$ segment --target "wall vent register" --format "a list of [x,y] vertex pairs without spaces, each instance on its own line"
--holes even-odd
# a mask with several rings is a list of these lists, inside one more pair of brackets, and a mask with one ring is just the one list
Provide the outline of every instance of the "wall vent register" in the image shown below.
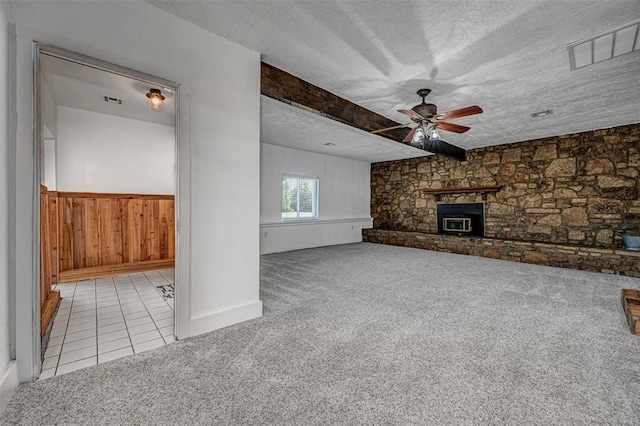
[[120,105],[122,105],[123,101],[124,100],[120,99],[114,97],[106,96],[107,95],[103,96],[103,99],[105,102],[112,103]]

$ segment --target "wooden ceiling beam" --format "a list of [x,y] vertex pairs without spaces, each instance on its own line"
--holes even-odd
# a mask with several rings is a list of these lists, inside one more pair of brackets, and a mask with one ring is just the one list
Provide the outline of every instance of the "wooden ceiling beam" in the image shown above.
[[[398,123],[335,95],[317,86],[311,84],[275,67],[263,62],[261,66],[261,94],[263,95],[322,116],[368,132],[380,129],[400,125]],[[402,128],[378,134],[382,136],[400,142],[410,130]]]

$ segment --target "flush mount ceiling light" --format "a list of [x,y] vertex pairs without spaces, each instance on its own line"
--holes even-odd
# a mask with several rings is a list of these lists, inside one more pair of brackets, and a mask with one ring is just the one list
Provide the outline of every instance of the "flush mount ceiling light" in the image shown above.
[[159,110],[163,109],[163,101],[165,100],[165,96],[163,96],[160,89],[151,88],[146,95],[148,99],[148,103],[150,108],[154,109]]
[[609,31],[584,39],[575,42],[567,45],[570,59],[571,69],[574,70],[635,51],[640,51],[640,19],[636,21]]

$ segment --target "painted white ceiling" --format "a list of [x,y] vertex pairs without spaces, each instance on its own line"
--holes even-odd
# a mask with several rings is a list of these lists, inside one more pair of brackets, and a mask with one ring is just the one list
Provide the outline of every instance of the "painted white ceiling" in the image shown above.
[[[56,104],[79,109],[171,126],[175,126],[175,95],[173,91],[167,88],[153,86],[161,89],[165,98],[163,110],[154,110],[149,107],[146,94],[152,86],[146,83],[137,80],[44,54],[40,58],[40,67],[46,83]],[[103,101],[105,96],[122,99],[122,104]]]
[[[438,105],[440,112],[476,104],[485,109],[483,114],[454,120],[473,128],[463,135],[445,133],[444,140],[467,149],[640,122],[640,50],[575,71],[570,70],[567,44],[628,23],[640,18],[640,0],[488,1],[361,1],[187,1],[148,0],[159,7],[228,39],[261,53],[264,61],[373,111],[399,122],[407,121],[395,110],[419,104],[415,91],[422,87],[432,88],[432,93],[426,100]],[[320,131],[307,114],[296,114],[284,106],[267,103],[263,100],[263,136],[287,142],[269,141],[310,150],[311,139],[319,146],[341,138],[341,132]],[[553,108],[554,115],[532,119],[530,113]],[[385,141],[379,136],[365,136],[378,141]],[[297,137],[304,130],[306,138]]]

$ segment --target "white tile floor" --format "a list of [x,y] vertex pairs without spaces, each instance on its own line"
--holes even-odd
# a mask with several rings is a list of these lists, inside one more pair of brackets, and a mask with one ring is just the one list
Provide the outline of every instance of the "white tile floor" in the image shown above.
[[128,355],[159,347],[174,341],[174,298],[165,299],[155,287],[174,283],[174,269],[57,284],[54,288],[61,291],[61,301],[51,329],[42,367],[41,379],[63,374],[82,368],[106,362]]

